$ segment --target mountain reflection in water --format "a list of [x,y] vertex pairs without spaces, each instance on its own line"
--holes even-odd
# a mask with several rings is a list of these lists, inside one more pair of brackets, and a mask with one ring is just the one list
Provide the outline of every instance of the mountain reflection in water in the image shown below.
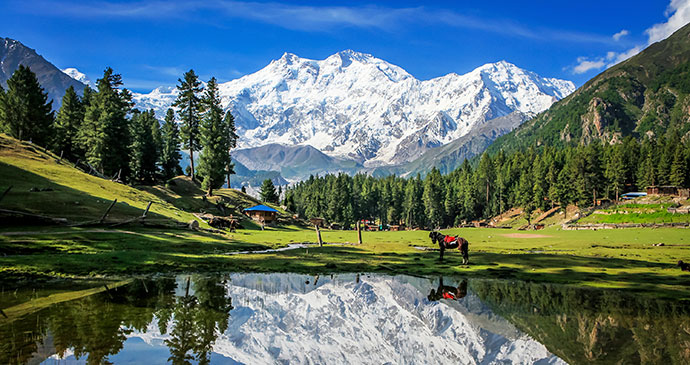
[[[141,280],[80,299],[55,304],[15,319],[0,318],[0,363],[56,363],[65,359],[72,363],[246,363],[535,363],[544,364],[569,362],[688,363],[690,348],[688,311],[680,304],[623,297],[617,293],[513,282],[452,279],[428,279],[405,276],[358,275],[312,276],[293,274],[230,274],[210,276],[197,275]],[[2,292],[0,307],[7,303],[10,293]]]

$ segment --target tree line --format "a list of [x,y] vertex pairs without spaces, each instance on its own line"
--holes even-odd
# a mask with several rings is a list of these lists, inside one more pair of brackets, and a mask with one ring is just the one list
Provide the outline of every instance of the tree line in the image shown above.
[[362,174],[351,176],[345,174],[318,176],[311,176],[308,180],[298,183],[286,191],[284,206],[306,218],[320,217],[349,226],[359,219],[372,219],[384,224],[405,224],[412,227],[445,227],[496,216],[513,207],[522,207],[528,220],[534,211],[575,204],[581,207],[592,206],[598,198],[616,199],[625,192],[640,191],[651,185],[673,185],[681,187],[690,185],[690,142],[671,132],[669,137],[637,139],[629,137],[616,144],[593,143],[586,146],[569,146],[558,148],[546,146],[534,147],[508,154],[502,151],[493,155],[485,153],[473,163],[467,161],[444,177],[435,167],[423,178],[419,175],[409,178],[392,176],[377,178]]
[[[181,174],[181,146],[190,151],[191,170],[189,174],[193,180],[199,178],[209,195],[227,181],[229,187],[230,175],[234,173],[230,152],[236,146],[238,138],[233,117],[229,112],[223,113],[216,79],[212,77],[204,87],[193,70],[186,72],[177,86],[179,93],[173,105],[175,109],[168,109],[162,124],[152,110],[141,111],[135,108],[130,91],[123,87],[122,77],[110,68],[106,68],[102,77],[97,80],[95,90],[87,85],[80,96],[73,87],[68,88],[63,96],[61,108],[55,113],[46,93],[29,67],[20,65],[7,82],[7,91],[0,87],[0,131],[20,140],[30,141],[72,161],[82,162],[103,176],[128,183],[155,184]],[[194,169],[194,154],[200,151],[198,172]]]

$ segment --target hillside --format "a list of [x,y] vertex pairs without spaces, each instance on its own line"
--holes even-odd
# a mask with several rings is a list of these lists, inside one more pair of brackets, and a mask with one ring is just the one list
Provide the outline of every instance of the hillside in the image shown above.
[[578,144],[585,144],[595,141],[616,142],[629,135],[639,138],[646,136],[658,137],[677,132],[682,136],[690,132],[690,42],[690,23],[677,31],[667,39],[653,44],[637,55],[605,71],[588,82],[572,94],[521,126],[513,132],[500,138],[490,147],[488,151],[511,150],[527,146]]
[[[27,142],[21,142],[4,134],[0,134],[0,185],[2,192],[11,185],[12,189],[0,202],[0,208],[65,219],[72,223],[98,220],[114,199],[118,200],[107,218],[111,221],[119,221],[142,215],[149,202],[153,202],[148,217],[185,223],[195,219],[192,213],[205,212],[215,214],[240,216],[243,209],[260,203],[255,199],[234,189],[218,189],[214,197],[205,199],[203,190],[184,176],[175,178],[166,186],[145,186],[133,187],[90,175],[74,167],[69,161],[61,160],[55,155]],[[223,208],[217,206],[222,202]]]
[[[292,146],[288,146],[277,144],[264,145],[264,146],[233,151],[233,158],[247,168],[254,171],[266,170],[273,171],[279,171],[282,176],[289,179],[306,179],[311,175],[342,172],[351,173],[355,172],[363,167],[359,164],[350,160],[343,160],[328,156],[314,147],[308,145]],[[239,170],[236,169],[239,175]]]

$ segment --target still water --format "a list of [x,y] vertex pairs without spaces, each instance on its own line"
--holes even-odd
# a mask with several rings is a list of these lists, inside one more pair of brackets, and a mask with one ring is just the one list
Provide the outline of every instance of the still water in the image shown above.
[[75,363],[156,364],[171,363],[265,364],[285,363],[348,364],[463,363],[492,364],[634,363],[690,364],[690,310],[681,303],[625,295],[612,291],[587,290],[570,287],[507,281],[348,274],[321,276],[290,274],[243,274],[187,275],[166,278],[138,279],[70,291],[48,290],[1,291],[0,297],[0,364],[71,364]]

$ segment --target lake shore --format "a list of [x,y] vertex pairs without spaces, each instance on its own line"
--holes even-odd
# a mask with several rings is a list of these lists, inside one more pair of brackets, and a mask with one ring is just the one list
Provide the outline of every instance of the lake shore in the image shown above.
[[535,234],[515,230],[467,228],[444,230],[443,233],[463,236],[470,241],[470,265],[461,265],[462,259],[458,251],[450,251],[441,263],[426,231],[378,232],[363,232],[363,245],[357,245],[357,231],[322,230],[323,241],[329,243],[323,247],[310,245],[289,250],[235,254],[231,253],[273,250],[296,244],[313,244],[317,239],[315,231],[297,227],[269,228],[265,230],[240,230],[236,233],[218,234],[200,231],[173,230],[165,231],[142,228],[130,228],[121,230],[77,228],[14,227],[0,230],[0,281],[6,286],[20,285],[24,281],[106,277],[110,278],[163,273],[202,272],[289,272],[311,274],[345,272],[372,272],[415,275],[453,275],[477,278],[495,278],[535,282],[570,284],[585,287],[611,288],[675,299],[690,299],[690,274],[681,271],[676,265],[678,260],[690,261],[688,229],[630,229],[598,231],[564,231],[552,226]]

